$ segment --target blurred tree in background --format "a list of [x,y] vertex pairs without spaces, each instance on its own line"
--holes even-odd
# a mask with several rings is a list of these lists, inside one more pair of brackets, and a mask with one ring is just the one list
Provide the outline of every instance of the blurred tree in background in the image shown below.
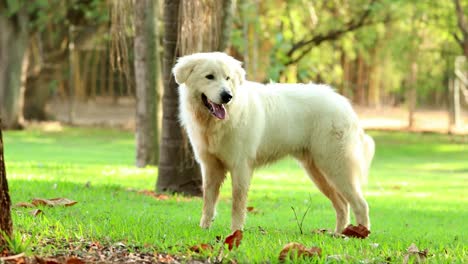
[[[311,81],[329,83],[357,104],[370,106],[399,105],[407,102],[413,61],[419,66],[415,80],[417,105],[431,107],[442,107],[447,104],[448,80],[453,77],[455,56],[464,54],[468,41],[467,22],[467,3],[458,0],[446,1],[342,0],[333,1],[281,0],[249,1],[239,0],[235,8],[232,20],[226,20],[226,26],[232,27],[231,44],[228,48],[229,53],[245,62],[249,78],[259,81],[307,82]],[[113,44],[110,29],[111,1],[85,0],[42,0],[30,2],[2,0],[0,18],[2,30],[2,75],[15,76],[1,79],[2,108],[24,110],[25,119],[49,119],[53,113],[48,113],[46,106],[52,99],[64,102],[92,100],[97,97],[110,97],[116,102],[123,97],[135,97],[134,72],[131,67],[126,74],[112,69],[111,49]],[[21,67],[24,63],[24,107],[17,106],[21,102]],[[123,36],[131,43],[135,34],[132,26],[123,32]],[[127,51],[128,60],[133,60],[133,48],[130,44]],[[13,111],[2,110],[2,116]],[[73,110],[70,106],[70,117],[72,122]]]
[[157,190],[183,193],[193,195],[202,195],[201,188],[202,181],[200,167],[194,159],[192,150],[187,138],[182,129],[179,122],[177,85],[172,74],[172,68],[178,57],[196,52],[221,51],[228,45],[232,6],[232,1],[228,0],[219,1],[215,0],[203,1],[179,0],[181,1],[167,0],[164,3],[164,22],[165,26],[164,43],[164,61],[163,65],[164,85],[162,134]]
[[[134,8],[135,1],[101,0],[0,0],[0,114],[6,128],[20,128],[24,120],[47,120],[64,114],[50,111],[50,104],[61,105],[66,117],[59,120],[74,123],[75,103],[98,102],[109,101],[118,109],[122,101],[159,103],[154,86],[165,81],[163,106],[140,108],[154,121],[155,110],[163,109],[163,122],[161,152],[154,147],[146,153],[161,154],[159,190],[180,190],[177,186],[185,184],[194,190],[200,184],[199,171],[191,156],[190,148],[178,124],[176,86],[169,71],[178,56],[199,51],[224,50],[243,62],[249,79],[264,82],[314,82],[330,84],[355,104],[368,107],[402,106],[409,108],[408,123],[412,124],[413,114],[419,107],[460,109],[467,106],[466,60],[456,59],[468,53],[468,1],[341,0],[327,1],[291,0],[155,1],[141,2]],[[146,4],[153,4],[154,12],[154,30],[139,28],[146,16],[130,17],[151,8]],[[117,27],[113,18],[119,17],[113,6],[124,2],[133,4],[121,9],[129,22]],[[138,144],[137,153],[158,139],[157,123],[147,128],[155,133],[146,133],[149,140]],[[136,43],[143,38],[154,43],[156,49],[143,56]],[[143,155],[139,166],[154,164],[154,159]],[[154,73],[153,79],[148,79],[136,71],[145,67],[147,72]],[[138,95],[139,84],[146,84],[152,92]],[[459,75],[455,76],[455,60],[460,62]],[[190,170],[176,176],[186,164]],[[139,120],[137,130],[149,122]],[[146,66],[137,66],[137,62],[149,60]],[[168,7],[179,3],[180,9]],[[162,32],[153,36],[149,31]],[[162,75],[160,65],[165,65]],[[157,49],[158,44],[165,49]]]

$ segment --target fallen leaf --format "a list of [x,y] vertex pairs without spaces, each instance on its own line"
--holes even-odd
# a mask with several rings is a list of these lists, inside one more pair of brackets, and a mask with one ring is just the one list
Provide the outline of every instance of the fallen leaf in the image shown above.
[[39,205],[55,207],[56,206],[72,206],[76,204],[78,202],[69,199],[67,198],[57,198],[47,199],[39,198],[35,198],[32,200],[32,204],[36,206],[41,206]]
[[348,237],[360,238],[361,239],[368,237],[371,232],[364,226],[360,224],[360,225],[356,227],[356,226],[350,224],[343,230],[342,234]]
[[76,257],[70,257],[66,260],[66,264],[83,264],[86,263],[82,260]]
[[[24,259],[25,253],[20,253],[20,254],[8,256],[2,257],[0,257],[0,261],[1,263],[8,261],[16,261],[17,263],[22,260],[23,262],[21,263],[24,263]],[[3,256],[3,253],[2,254]]]
[[206,251],[211,251],[213,250],[213,246],[209,244],[199,244],[201,245],[197,245],[190,247],[190,249],[189,250],[196,253],[200,253]]
[[412,260],[411,263],[421,263],[425,261],[428,255],[428,249],[421,251],[418,248],[413,242],[407,250],[407,254],[405,254],[403,263],[406,264],[410,262],[410,260]]
[[170,197],[168,195],[164,194],[160,194],[153,192],[155,191],[147,190],[141,190],[137,192],[137,193],[152,197],[158,200],[168,200]]
[[232,233],[232,234],[225,238],[224,243],[228,245],[229,250],[231,250],[235,247],[238,247],[243,237],[243,233],[241,230],[237,230]]
[[260,212],[256,209],[254,208],[256,207],[250,206],[246,208],[248,210],[246,211],[253,214],[257,214]]
[[36,206],[31,203],[25,202],[20,202],[16,204],[15,203],[15,207],[30,208],[34,207]]
[[56,260],[57,259],[47,258],[43,258],[38,256],[34,256],[35,259],[37,263],[42,264],[60,264],[60,261]]
[[98,242],[92,242],[88,245],[87,246],[89,250],[97,250],[102,248],[101,244],[97,241]]
[[173,257],[170,255],[157,254],[159,255],[157,257],[158,263],[174,263],[175,261],[174,257]]
[[35,217],[38,216],[38,215],[43,213],[43,211],[39,209],[36,209],[32,211],[29,213]]
[[307,248],[303,245],[299,243],[295,242],[291,242],[291,243],[286,244],[281,251],[279,257],[279,261],[282,262],[286,261],[286,259],[295,260],[293,259],[298,258],[302,257],[305,258],[320,257],[322,252],[322,249],[318,247]]

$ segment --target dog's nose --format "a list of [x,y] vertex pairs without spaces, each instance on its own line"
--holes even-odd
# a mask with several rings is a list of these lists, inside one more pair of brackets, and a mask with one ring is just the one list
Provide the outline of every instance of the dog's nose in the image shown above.
[[223,102],[224,103],[228,103],[230,100],[231,102],[232,96],[233,98],[232,94],[226,91],[223,91],[221,94],[221,98]]

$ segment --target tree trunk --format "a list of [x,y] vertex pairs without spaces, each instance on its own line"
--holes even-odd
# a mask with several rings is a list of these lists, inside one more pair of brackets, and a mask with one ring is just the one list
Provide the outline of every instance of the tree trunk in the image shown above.
[[418,66],[416,61],[411,62],[411,69],[409,82],[408,101],[409,112],[408,119],[408,128],[411,129],[414,127],[415,119],[414,117],[416,105],[417,95],[417,72]]
[[12,225],[11,214],[10,210],[11,204],[9,193],[4,160],[4,151],[2,133],[1,127],[2,121],[0,117],[0,232],[0,248],[5,244],[5,242],[3,235],[4,232],[7,236],[11,236],[12,230]]
[[368,90],[368,82],[367,82],[369,74],[368,71],[368,67],[366,67],[366,63],[364,60],[363,55],[359,53],[357,58],[356,61],[357,66],[356,81],[356,85],[354,90],[355,96],[355,100],[358,104],[359,105],[363,106],[367,105],[366,96],[366,90]]
[[232,12],[233,14],[232,5],[232,0],[223,0],[223,15],[221,16],[222,20],[221,29],[222,31],[220,35],[219,44],[218,50],[223,51],[225,51],[229,45],[232,23]]
[[135,57],[134,61],[135,73],[137,107],[136,112],[136,163],[137,167],[143,167],[150,164],[157,165],[158,159],[158,132],[157,115],[158,103],[157,85],[158,73],[156,65],[157,61],[157,40],[155,32],[154,5],[153,0],[140,0],[135,2],[134,6],[135,10],[135,30],[134,47]]
[[70,25],[68,31],[69,42],[68,46],[69,58],[68,65],[69,69],[68,84],[68,124],[74,124],[75,106],[75,72],[78,70],[75,68],[77,56],[75,49],[75,44],[74,39],[75,29],[73,25]]
[[25,10],[21,10],[11,16],[1,15],[0,18],[0,102],[0,117],[4,120],[3,127],[10,129],[21,128],[23,119],[22,110],[22,95],[24,95],[24,90],[21,89],[21,75],[23,59],[27,48],[28,38],[28,30],[27,32],[28,19]]
[[193,157],[193,153],[187,138],[183,133],[182,129],[178,120],[178,98],[177,85],[171,71],[177,57],[179,57],[177,46],[179,27],[178,21],[180,0],[164,0],[164,26],[165,32],[163,41],[164,45],[163,72],[164,83],[162,136],[160,150],[159,171],[157,183],[156,187],[157,191],[165,191],[182,193],[190,195],[201,195],[201,176],[200,169]]
[[457,18],[457,24],[462,34],[462,35],[461,39],[457,34],[454,34],[456,40],[460,46],[463,51],[465,57],[468,59],[468,23],[466,20],[465,14],[462,6],[460,2],[460,0],[453,0],[455,6],[455,10]]

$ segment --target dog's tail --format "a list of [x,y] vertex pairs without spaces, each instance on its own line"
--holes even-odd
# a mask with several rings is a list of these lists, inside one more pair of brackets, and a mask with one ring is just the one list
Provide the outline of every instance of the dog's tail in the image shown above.
[[362,173],[362,183],[367,183],[368,175],[370,168],[371,163],[375,153],[375,144],[373,139],[363,131],[362,131],[361,135],[361,139],[363,150],[363,156]]

